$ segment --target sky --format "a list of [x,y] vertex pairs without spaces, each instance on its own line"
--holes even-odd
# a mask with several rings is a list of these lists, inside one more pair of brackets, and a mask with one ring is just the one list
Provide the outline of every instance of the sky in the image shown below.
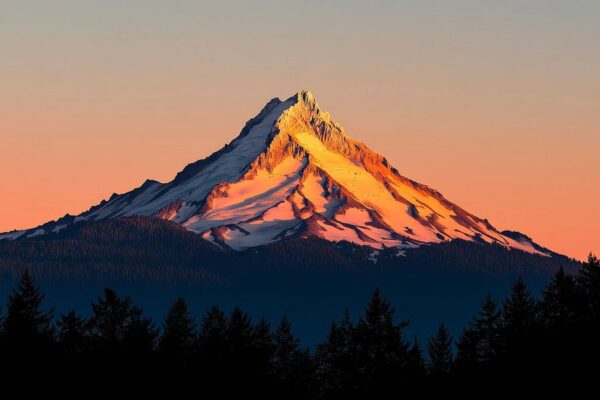
[[595,0],[411,1],[297,1],[55,0],[46,2],[1,0],[0,11],[0,232],[31,227],[69,213],[80,213],[115,192],[122,193],[140,185],[147,178],[168,181],[188,163],[203,158],[234,138],[245,124],[271,97],[287,98],[300,89],[311,89],[319,102],[351,135],[387,157],[403,175],[437,189],[453,202],[502,229],[520,230],[548,248],[581,259],[591,251],[600,252],[600,36],[600,2]]

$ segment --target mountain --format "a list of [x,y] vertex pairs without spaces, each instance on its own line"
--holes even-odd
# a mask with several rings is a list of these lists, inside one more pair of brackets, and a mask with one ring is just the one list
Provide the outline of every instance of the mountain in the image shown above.
[[272,99],[242,130],[238,137],[211,156],[188,165],[167,184],[149,180],[130,192],[115,195],[77,216],[69,215],[34,228],[0,235],[0,256],[0,299],[5,299],[24,269],[30,270],[46,291],[48,300],[60,314],[74,308],[85,316],[89,302],[107,286],[134,297],[150,316],[161,318],[176,297],[185,297],[193,310],[204,310],[216,303],[228,310],[239,304],[255,318],[265,317],[272,322],[286,314],[309,345],[319,342],[333,319],[341,318],[345,309],[357,316],[374,288],[380,288],[396,304],[399,317],[412,319],[409,333],[426,339],[443,320],[457,337],[487,292],[503,299],[517,275],[523,277],[534,292],[538,292],[559,267],[572,274],[580,263],[535,244],[530,237],[515,231],[502,231],[444,198],[438,191],[404,177],[386,159],[347,135],[341,126],[322,110],[311,93],[304,90],[286,100]]
[[440,243],[457,239],[494,244],[535,254],[552,255],[550,251],[537,245],[528,236],[513,232],[500,232],[485,219],[480,218],[449,201],[439,192],[403,176],[383,157],[347,135],[341,125],[331,119],[330,114],[322,110],[310,91],[301,91],[284,101],[276,98],[268,102],[258,115],[247,122],[238,137],[209,157],[188,165],[169,183],[148,180],[132,191],[111,197],[78,216],[67,216],[36,228],[2,234],[0,239],[15,239],[56,233],[74,223],[129,216],[149,216],[174,222],[222,248],[240,250],[264,245],[286,239],[317,237],[333,242],[344,241],[380,250],[385,248],[410,249],[426,244]]

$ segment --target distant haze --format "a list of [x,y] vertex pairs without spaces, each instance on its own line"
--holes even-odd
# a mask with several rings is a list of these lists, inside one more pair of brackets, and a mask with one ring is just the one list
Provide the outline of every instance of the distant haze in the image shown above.
[[600,252],[600,56],[600,2],[543,0],[517,1],[320,1],[221,1],[217,2],[141,0],[37,1],[7,0],[0,5],[0,231],[31,227],[68,213],[77,214],[114,192],[126,192],[149,178],[167,182],[188,163],[203,158],[234,138],[245,123],[273,97],[287,98],[301,88],[312,89],[324,109],[352,136],[385,156],[404,175],[432,187],[475,214],[489,219],[497,228],[521,230],[546,247],[582,259],[590,250]]

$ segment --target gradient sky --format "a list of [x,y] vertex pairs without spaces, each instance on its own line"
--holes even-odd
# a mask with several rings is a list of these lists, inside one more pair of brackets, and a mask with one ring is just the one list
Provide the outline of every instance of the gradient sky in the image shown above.
[[286,98],[301,88],[312,89],[322,107],[344,126],[349,135],[385,155],[402,174],[439,190],[449,199],[502,229],[515,229],[528,234],[541,244],[579,259],[600,248],[600,4],[597,0],[443,1],[275,1],[57,0],[49,1],[0,1],[0,231],[31,227],[68,213],[77,214],[114,192],[124,192],[151,178],[167,182],[186,164],[209,155],[238,134],[245,121],[254,116],[271,97]]

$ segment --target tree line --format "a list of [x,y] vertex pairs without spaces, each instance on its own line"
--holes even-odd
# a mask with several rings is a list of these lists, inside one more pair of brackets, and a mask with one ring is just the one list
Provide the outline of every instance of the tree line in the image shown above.
[[568,274],[561,270],[556,273],[537,299],[521,278],[516,281],[508,297],[498,304],[490,295],[485,298],[479,311],[458,337],[454,339],[444,324],[423,346],[415,339],[409,340],[405,333],[408,321],[396,321],[394,309],[387,298],[376,289],[362,314],[354,320],[347,311],[341,320],[333,322],[324,341],[311,352],[303,347],[286,317],[274,326],[264,319],[254,321],[238,307],[227,313],[215,305],[199,320],[194,320],[184,298],[176,300],[158,327],[130,297],[119,296],[113,289],[107,289],[92,303],[90,316],[84,317],[72,311],[54,318],[53,311],[45,308],[44,296],[27,270],[23,273],[19,284],[11,293],[2,312],[0,328],[0,392],[10,397],[40,394],[116,395],[125,393],[162,395],[191,394],[198,398],[227,399],[236,397],[270,399],[484,398],[499,399],[528,395],[537,398],[552,398],[559,395],[571,398],[589,398],[600,394],[595,380],[600,369],[600,261],[591,254],[577,274]]
[[247,277],[268,280],[276,273],[295,274],[302,277],[316,272],[321,280],[324,273],[337,280],[340,270],[356,274],[375,269],[390,274],[408,271],[439,270],[452,273],[470,271],[481,271],[484,265],[486,273],[553,274],[561,265],[567,270],[579,268],[578,262],[557,254],[550,257],[509,250],[499,245],[484,244],[473,241],[454,240],[410,250],[400,257],[396,248],[383,249],[377,256],[377,264],[372,263],[372,248],[344,242],[333,243],[316,237],[298,240],[285,240],[237,252],[220,248],[173,222],[150,217],[132,216],[93,221],[83,221],[67,226],[56,233],[20,238],[16,240],[0,240],[0,280],[17,280],[25,267],[40,281],[78,284],[83,281],[102,283],[124,280],[161,285],[216,285],[228,281],[245,281]]

